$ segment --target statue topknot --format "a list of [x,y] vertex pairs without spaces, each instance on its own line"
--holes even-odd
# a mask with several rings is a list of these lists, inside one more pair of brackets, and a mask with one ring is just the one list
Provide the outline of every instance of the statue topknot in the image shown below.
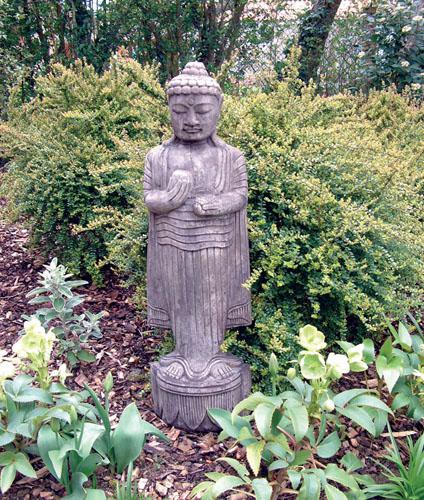
[[167,93],[168,97],[180,94],[205,94],[214,95],[218,97],[222,96],[222,91],[217,81],[210,76],[209,75],[203,63],[199,62],[188,62],[182,72],[171,80],[168,85]]

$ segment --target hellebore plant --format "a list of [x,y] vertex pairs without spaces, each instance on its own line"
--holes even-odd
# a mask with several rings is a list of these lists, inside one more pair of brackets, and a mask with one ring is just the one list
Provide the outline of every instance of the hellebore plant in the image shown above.
[[378,375],[385,383],[393,399],[391,406],[394,411],[405,407],[409,417],[419,420],[424,417],[424,342],[423,331],[410,313],[409,318],[412,324],[409,329],[407,323],[400,320],[397,331],[388,321],[389,328],[392,335],[384,342],[376,359],[376,367]]
[[[289,493],[298,493],[298,500],[318,500],[323,492],[329,499],[366,499],[362,488],[371,484],[372,480],[365,475],[353,474],[363,465],[353,454],[347,454],[341,461],[341,467],[335,464],[324,465],[319,460],[333,457],[340,449],[345,427],[340,417],[347,418],[376,437],[384,428],[391,410],[369,389],[355,389],[339,392],[333,387],[334,382],[351,371],[365,371],[371,347],[368,342],[356,346],[348,343],[340,343],[346,354],[329,353],[325,358],[321,351],[326,347],[325,335],[309,324],[299,331],[298,342],[303,348],[293,366],[288,370],[286,379],[294,388],[275,395],[278,375],[278,365],[276,357],[269,359],[274,393],[272,397],[256,392],[240,402],[231,413],[221,409],[213,409],[208,412],[222,429],[220,439],[233,438],[246,448],[246,456],[250,471],[242,464],[233,459],[223,458],[236,472],[239,476],[217,473],[206,474],[209,480],[198,485],[192,493],[201,495],[202,499],[214,499],[224,492],[242,487],[252,496],[265,500]],[[340,486],[348,490],[342,492]]]

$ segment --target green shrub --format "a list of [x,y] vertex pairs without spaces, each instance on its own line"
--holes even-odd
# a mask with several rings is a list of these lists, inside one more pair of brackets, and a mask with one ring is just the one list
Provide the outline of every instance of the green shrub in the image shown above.
[[[294,70],[281,82],[272,83],[268,92],[246,88],[239,96],[226,95],[219,133],[223,139],[242,150],[247,158],[249,181],[249,230],[251,250],[254,326],[229,334],[224,347],[242,356],[252,367],[257,381],[266,373],[270,351],[279,353],[280,362],[288,361],[296,349],[295,332],[307,322],[327,332],[328,341],[362,337],[366,331],[377,332],[384,323],[383,313],[399,317],[421,303],[424,241],[423,222],[423,177],[420,171],[421,139],[424,130],[423,109],[391,89],[372,93],[367,97],[340,94],[331,98],[316,96],[314,88],[301,85]],[[64,263],[83,266],[93,274],[103,262],[111,264],[137,284],[141,299],[144,295],[147,218],[140,190],[143,160],[147,148],[160,142],[168,129],[164,96],[151,68],[144,69],[135,62],[119,59],[99,78],[91,68],[78,64],[75,69],[56,68],[52,76],[40,79],[37,99],[26,107],[12,109],[10,123],[2,128],[3,146],[12,158],[7,182],[13,192],[11,201],[28,220],[36,236],[55,248]]]
[[[36,98],[24,106],[18,105],[12,95],[8,122],[0,127],[0,147],[12,160],[9,164],[10,175],[6,178],[4,190],[18,213],[26,217],[31,227],[34,243],[41,243],[44,250],[53,252],[75,272],[86,271],[97,281],[102,280],[97,265],[106,255],[106,243],[114,233],[94,224],[99,212],[111,208],[123,215],[132,208],[132,200],[139,187],[137,180],[141,177],[145,153],[151,147],[161,141],[167,119],[164,93],[157,80],[156,70],[148,66],[142,67],[130,59],[118,57],[111,60],[110,68],[99,76],[92,67],[78,61],[72,69],[54,64],[51,74],[37,79]],[[135,164],[127,162],[128,150],[136,139],[138,160]]]

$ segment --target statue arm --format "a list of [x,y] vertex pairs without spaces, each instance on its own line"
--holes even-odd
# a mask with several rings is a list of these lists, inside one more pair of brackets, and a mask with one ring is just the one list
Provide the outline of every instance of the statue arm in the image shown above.
[[154,188],[151,163],[148,156],[145,163],[144,180],[144,200],[147,207],[150,211],[156,214],[165,214],[177,208],[183,204],[189,193],[191,186],[191,177],[188,172],[176,171],[171,178],[166,189],[162,190]]
[[240,154],[233,163],[232,176],[230,190],[224,193],[217,195],[208,195],[198,198],[194,206],[194,211],[199,215],[224,215],[233,213],[239,211],[247,205],[247,175],[245,161],[243,156]]

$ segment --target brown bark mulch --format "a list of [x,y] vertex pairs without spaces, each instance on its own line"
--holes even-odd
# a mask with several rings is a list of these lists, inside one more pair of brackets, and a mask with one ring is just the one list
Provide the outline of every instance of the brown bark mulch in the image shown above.
[[[186,499],[193,487],[205,478],[204,473],[208,471],[223,471],[222,466],[214,461],[223,454],[242,460],[244,452],[229,440],[225,443],[218,443],[216,434],[197,435],[170,428],[153,413],[150,392],[149,365],[157,357],[163,338],[153,331],[149,330],[131,300],[132,291],[121,286],[117,277],[109,276],[104,289],[86,285],[82,290],[86,297],[84,306],[93,312],[106,311],[106,316],[102,321],[103,338],[97,341],[90,342],[90,348],[96,356],[96,363],[83,363],[74,370],[73,384],[82,387],[86,382],[101,395],[102,383],[107,372],[111,371],[114,377],[114,388],[111,394],[111,410],[116,422],[127,404],[135,400],[143,418],[160,428],[170,439],[169,444],[154,439],[149,439],[144,452],[135,464],[135,473],[140,491],[151,498]],[[36,286],[39,273],[45,261],[37,252],[28,248],[28,231],[22,226],[2,221],[0,199],[0,323],[1,327],[0,348],[10,351],[23,325],[22,314],[32,312],[25,294]],[[358,433],[356,429],[349,427],[341,452],[352,451],[367,462],[363,473],[379,475],[379,471],[372,459],[378,459],[383,454],[385,445],[390,444],[387,435],[374,440],[366,432]],[[41,471],[39,480],[31,480],[21,477],[3,498],[8,499],[24,499],[41,498],[50,500],[63,497],[64,489],[48,474]],[[422,425],[398,415],[392,423],[393,430],[402,434],[410,432],[418,434],[422,431]],[[100,475],[99,486],[112,496],[114,492],[114,479],[105,468]],[[349,388],[364,387],[362,374],[348,378],[344,382]],[[244,498],[239,494],[233,496],[234,500]],[[41,467],[40,462],[34,462],[34,468]]]

